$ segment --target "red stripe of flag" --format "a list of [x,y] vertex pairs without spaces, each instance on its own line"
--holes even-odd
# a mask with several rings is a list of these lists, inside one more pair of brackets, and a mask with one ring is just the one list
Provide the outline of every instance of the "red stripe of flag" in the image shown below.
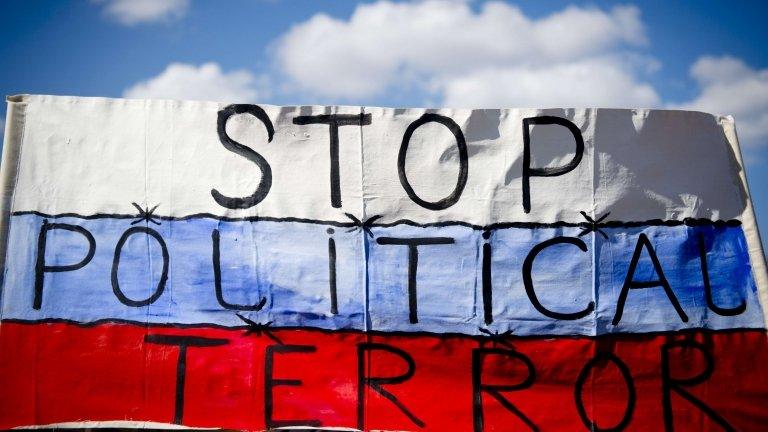
[[275,330],[262,334],[211,328],[182,329],[111,324],[89,327],[61,324],[25,324],[3,323],[0,327],[0,428],[81,420],[133,420],[182,423],[191,426],[257,430],[289,424],[356,427],[362,423],[366,429],[439,431],[454,430],[526,430],[526,423],[542,430],[586,430],[590,421],[603,429],[626,423],[629,430],[661,430],[667,420],[682,430],[697,430],[725,423],[738,430],[758,430],[768,423],[764,402],[768,399],[768,340],[764,331],[739,331],[666,335],[620,335],[598,338],[509,338],[501,339],[427,335],[367,335],[357,332],[329,332],[313,330]]

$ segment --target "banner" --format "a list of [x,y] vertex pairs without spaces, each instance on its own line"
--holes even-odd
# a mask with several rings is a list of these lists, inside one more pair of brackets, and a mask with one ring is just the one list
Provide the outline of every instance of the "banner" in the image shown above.
[[732,119],[695,112],[651,110],[575,109],[441,110],[305,106],[299,107],[24,95],[9,98],[2,166],[2,300],[0,315],[0,427],[185,427],[260,430],[295,427],[425,431],[594,430],[761,430],[768,421],[768,344],[764,306],[768,300],[766,269]]

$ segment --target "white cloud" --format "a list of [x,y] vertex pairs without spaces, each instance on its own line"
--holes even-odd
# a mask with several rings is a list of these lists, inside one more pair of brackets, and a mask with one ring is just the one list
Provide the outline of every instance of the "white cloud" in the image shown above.
[[336,19],[324,14],[318,14],[292,28],[275,44],[277,65],[298,89],[308,94],[345,100],[368,98],[384,94],[390,89],[416,84],[416,88],[429,88],[451,106],[576,105],[608,105],[627,104],[648,106],[659,102],[653,87],[639,80],[644,71],[634,62],[625,62],[628,57],[639,57],[637,50],[648,43],[639,10],[632,6],[619,6],[607,11],[591,8],[569,7],[540,19],[529,18],[517,7],[502,2],[486,2],[476,12],[468,2],[457,0],[434,0],[397,3],[382,0],[374,3],[359,5],[348,20]]
[[187,12],[190,2],[189,0],[91,0],[97,3],[104,3],[104,13],[119,23],[127,26],[131,26],[139,24],[173,20],[183,17]]
[[590,106],[611,107],[649,107],[658,106],[660,102],[659,96],[651,85],[637,82],[631,70],[622,66],[620,61],[610,58],[587,58],[587,59],[539,67],[515,67],[486,69],[456,77],[449,78],[437,84],[444,96],[443,103],[447,106],[491,107],[519,106],[524,107],[586,107]]
[[143,98],[220,101],[227,102],[253,102],[259,97],[264,97],[257,89],[260,85],[260,80],[251,73],[245,70],[236,70],[225,73],[217,63],[210,62],[198,66],[182,63],[171,63],[159,75],[137,83],[124,91],[123,96],[129,98]]
[[[432,0],[397,3],[381,0],[374,3],[358,5],[349,19],[337,19],[324,14],[318,14],[290,29],[274,45],[278,69],[304,99],[320,97],[365,103],[394,90],[402,94],[414,90],[441,105],[457,107],[552,107],[556,106],[647,107],[672,106],[661,98],[650,81],[658,62],[642,51],[648,42],[639,10],[632,6],[620,6],[606,11],[594,8],[569,7],[545,17],[535,19],[528,17],[517,7],[498,2],[485,2],[477,10],[463,0]],[[690,75],[700,87],[700,93],[692,100],[672,107],[734,115],[745,147],[755,147],[768,141],[768,70],[757,70],[732,57],[701,57],[691,68]],[[224,72],[216,62],[198,66],[174,62],[158,75],[134,85],[124,92],[125,97],[253,101],[264,96],[264,79],[244,70]]]
[[737,129],[741,143],[746,147],[768,146],[768,69],[757,70],[746,65],[742,60],[728,56],[717,57],[705,56],[698,59],[692,66],[690,70],[691,77],[698,83],[701,89],[697,98],[676,107],[686,109],[693,109],[718,114],[732,114],[737,121]]

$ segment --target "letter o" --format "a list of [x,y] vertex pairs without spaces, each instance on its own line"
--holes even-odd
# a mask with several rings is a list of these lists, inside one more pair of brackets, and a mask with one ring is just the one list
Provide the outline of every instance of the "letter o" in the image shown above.
[[[155,230],[148,227],[131,227],[123,233],[116,246],[111,273],[111,281],[113,292],[120,302],[128,306],[135,307],[140,307],[149,305],[155,302],[163,293],[167,280],[169,264],[169,255],[167,247],[161,235]],[[153,294],[149,297],[143,300],[134,300],[129,298],[124,294],[119,285],[118,275],[119,265],[123,248],[128,239],[133,235],[140,233],[148,235],[157,241],[161,248],[163,260],[163,266],[161,276],[157,286]]]
[[[597,355],[585,364],[578,377],[575,386],[574,394],[576,406],[580,417],[583,423],[590,431],[603,432],[609,432],[620,431],[626,428],[631,420],[636,401],[636,391],[632,379],[631,373],[627,365],[617,356],[611,353],[602,353]],[[619,371],[626,385],[628,394],[626,406],[623,417],[615,426],[603,428],[597,425],[596,422],[589,418],[582,399],[583,387],[590,373],[599,362],[613,363]]]
[[[465,138],[458,124],[448,117],[432,113],[427,113],[409,125],[404,134],[399,151],[397,164],[399,180],[402,186],[411,200],[423,207],[432,210],[443,210],[452,206],[458,201],[466,185],[468,176],[468,152]],[[424,200],[417,195],[407,178],[405,171],[405,165],[408,147],[411,138],[416,129],[425,124],[435,122],[444,125],[454,135],[459,152],[459,173],[456,185],[450,195],[440,200],[433,202]]]

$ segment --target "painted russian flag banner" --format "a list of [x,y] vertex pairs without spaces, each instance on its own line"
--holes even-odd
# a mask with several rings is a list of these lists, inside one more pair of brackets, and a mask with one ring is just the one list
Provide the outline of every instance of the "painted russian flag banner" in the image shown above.
[[24,95],[9,98],[2,162],[0,240],[3,270],[0,323],[0,428],[111,425],[149,428],[161,424],[259,431],[285,427],[412,431],[609,430],[764,430],[768,421],[767,273],[732,118],[695,112],[597,109],[546,109],[440,110],[305,106],[299,107]]

